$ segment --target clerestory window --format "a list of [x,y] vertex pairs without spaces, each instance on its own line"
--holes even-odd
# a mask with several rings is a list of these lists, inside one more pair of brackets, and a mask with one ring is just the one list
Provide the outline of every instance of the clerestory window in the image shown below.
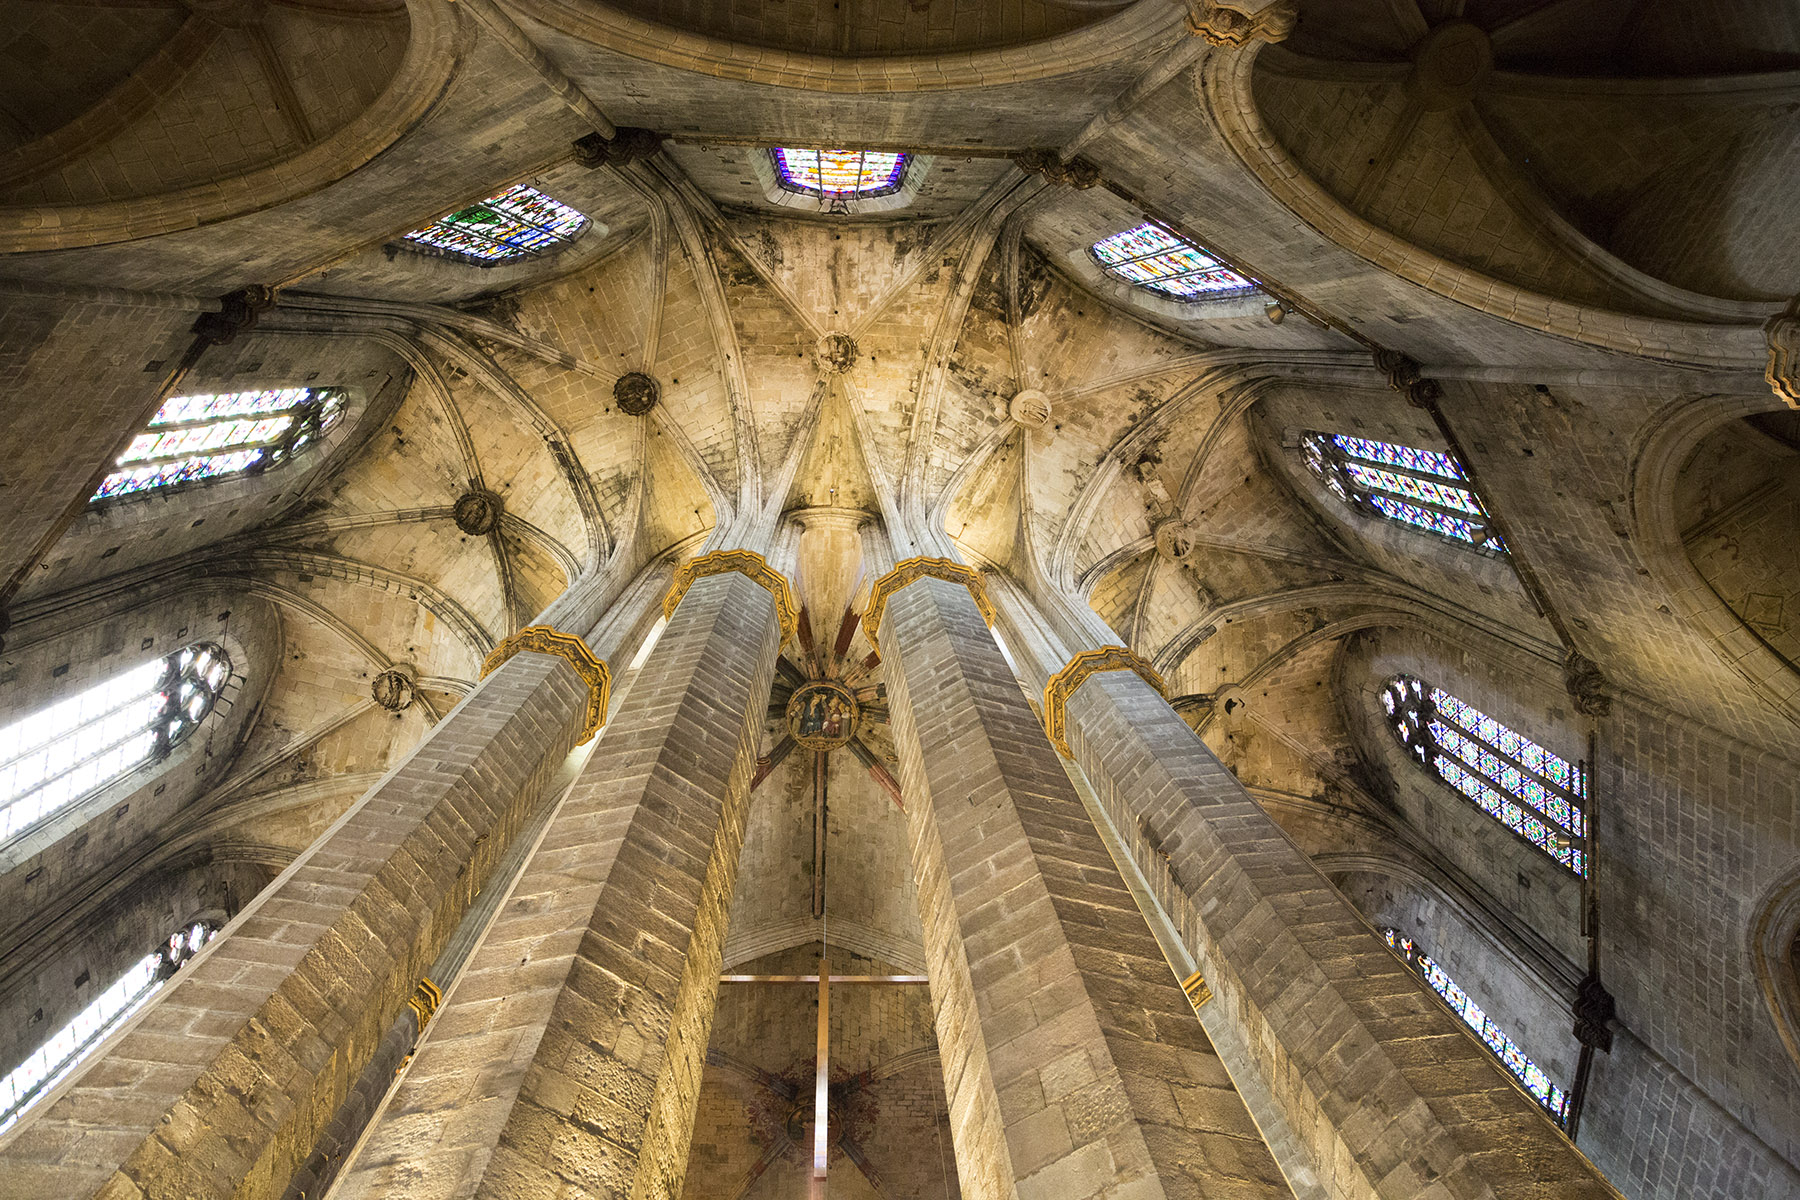
[[523,183],[444,217],[405,236],[414,248],[484,267],[559,250],[575,239],[589,225],[589,219],[580,212]]
[[172,397],[163,403],[144,431],[137,436],[91,498],[90,503],[231,475],[265,470],[288,460],[329,430],[342,415],[346,396],[339,389],[303,387]]
[[1472,803],[1578,875],[1586,873],[1583,845],[1586,834],[1587,772],[1583,766],[1564,759],[1447,692],[1404,674],[1388,682],[1381,697],[1394,731],[1411,756]]
[[231,666],[224,649],[214,643],[198,643],[135,668],[0,729],[0,845],[47,817],[82,800],[145,762],[164,757],[207,718],[230,676]]
[[1569,1097],[1520,1048],[1416,942],[1391,928],[1384,931],[1388,943],[1481,1039],[1489,1049],[1559,1123],[1566,1121]]
[[875,198],[895,194],[902,189],[910,160],[908,154],[847,149],[811,149],[778,147],[771,150],[778,186],[784,191],[831,201]]
[[1308,468],[1341,499],[1362,510],[1413,528],[1424,530],[1495,554],[1507,552],[1504,543],[1491,529],[1488,512],[1470,487],[1463,466],[1450,454],[1346,435],[1311,432],[1302,435],[1302,448]]
[[170,936],[164,943],[133,965],[93,1002],[0,1081],[0,1134],[10,1127],[32,1105],[67,1077],[93,1050],[142,1007],[208,942],[217,930],[211,922],[196,922]]
[[1255,283],[1227,267],[1208,254],[1153,221],[1115,234],[1094,243],[1090,249],[1091,256],[1111,276],[1178,301],[1190,302],[1239,294],[1255,290]]

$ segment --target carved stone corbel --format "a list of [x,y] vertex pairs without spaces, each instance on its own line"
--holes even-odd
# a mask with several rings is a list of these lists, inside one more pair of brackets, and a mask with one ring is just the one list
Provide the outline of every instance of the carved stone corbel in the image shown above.
[[1040,175],[1053,184],[1068,186],[1077,190],[1085,190],[1098,185],[1101,181],[1100,169],[1092,162],[1080,156],[1064,161],[1055,149],[1033,148],[1012,155],[1014,163],[1027,172]]
[[1190,32],[1216,46],[1242,47],[1253,41],[1281,42],[1291,35],[1298,21],[1298,0],[1188,0],[1189,11],[1187,21]]
[[1569,651],[1564,663],[1564,683],[1577,711],[1587,716],[1602,717],[1610,713],[1612,701],[1609,683],[1596,662],[1575,651]]
[[1783,313],[1771,319],[1764,327],[1769,357],[1766,377],[1774,393],[1791,408],[1800,409],[1800,296]]
[[577,162],[591,170],[607,165],[622,167],[630,163],[651,157],[659,151],[667,135],[642,127],[620,127],[611,140],[596,132],[574,140],[573,144]]

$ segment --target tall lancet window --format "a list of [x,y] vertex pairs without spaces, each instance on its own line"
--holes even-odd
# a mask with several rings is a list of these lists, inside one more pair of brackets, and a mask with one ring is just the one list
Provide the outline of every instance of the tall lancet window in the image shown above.
[[777,147],[771,151],[779,187],[784,191],[830,201],[843,201],[881,197],[900,192],[910,162],[908,154],[848,149],[812,149]]
[[333,426],[342,414],[346,396],[336,388],[300,388],[176,396],[166,400],[116,463],[119,469],[105,477],[90,503],[231,475],[259,471],[281,464],[307,447]]
[[1455,458],[1445,453],[1344,435],[1312,432],[1302,436],[1302,447],[1308,467],[1340,498],[1364,511],[1495,553],[1504,553],[1507,547],[1491,530],[1487,511],[1469,485],[1465,471]]
[[1584,808],[1589,790],[1585,768],[1562,758],[1449,693],[1404,674],[1389,681],[1381,696],[1393,729],[1414,758],[1482,810],[1577,874],[1584,874],[1587,866],[1581,845],[1586,835]]
[[212,710],[232,670],[225,651],[214,643],[197,643],[165,657],[141,665],[0,729],[0,845],[47,817],[82,800],[142,764],[164,756],[198,727]]
[[1175,300],[1189,302],[1243,293],[1256,289],[1253,281],[1229,269],[1211,256],[1155,222],[1148,222],[1093,243],[1090,252],[1097,263],[1110,275]]
[[1502,1063],[1559,1123],[1567,1118],[1568,1097],[1468,995],[1416,942],[1391,928],[1384,931],[1388,943],[1483,1041]]
[[66,1078],[96,1047],[142,1007],[208,942],[217,930],[211,922],[196,922],[172,934],[164,943],[133,965],[93,1002],[0,1081],[0,1132],[4,1132],[29,1108]]
[[589,219],[579,211],[523,184],[442,217],[428,226],[405,235],[413,247],[483,267],[561,249],[576,238],[589,224]]

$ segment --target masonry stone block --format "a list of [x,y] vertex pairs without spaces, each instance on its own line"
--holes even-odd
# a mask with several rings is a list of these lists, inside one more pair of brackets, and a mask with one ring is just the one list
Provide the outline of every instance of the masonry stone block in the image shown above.
[[674,1197],[681,1191],[723,957],[727,916],[781,630],[771,593],[741,574],[699,578],[690,586],[578,780],[550,819],[514,889],[445,1000],[399,1087],[338,1186],[343,1197],[572,1195]]
[[103,1197],[137,1200],[278,1196],[356,1080],[378,1045],[575,741],[586,709],[587,687],[561,658],[522,653],[493,674],[264,893],[168,987],[125,1034],[99,1054],[65,1091],[0,1150],[0,1197]]
[[1114,671],[1091,676],[1067,704],[1070,745],[1116,824],[1159,851],[1138,856],[1220,1000],[1246,1024],[1251,1052],[1291,1127],[1304,1138],[1331,1196],[1362,1199],[1423,1196],[1604,1198],[1619,1195],[1479,1044],[1419,983],[1152,687],[1132,672]]
[[904,787],[911,803],[913,850],[940,1043],[964,1196],[1076,1199],[1088,1197],[1286,1197],[1287,1188],[1016,681],[968,590],[959,584],[923,577],[888,600],[881,632]]

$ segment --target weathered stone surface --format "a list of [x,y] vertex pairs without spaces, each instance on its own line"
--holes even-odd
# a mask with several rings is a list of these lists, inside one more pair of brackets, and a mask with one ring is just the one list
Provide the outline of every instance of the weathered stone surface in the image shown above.
[[759,584],[732,572],[693,582],[479,949],[445,1000],[405,1079],[339,1186],[343,1196],[679,1195],[705,1055],[760,728],[781,636],[773,597]]
[[890,596],[882,629],[904,787],[911,798],[913,852],[962,1189],[967,1196],[1075,1199],[1092,1196],[1276,1197],[1289,1195],[1278,1171],[968,592],[959,585],[926,576]]
[[1429,1195],[1590,1198],[1616,1197],[1615,1192],[1444,1007],[1428,995],[1342,897],[1155,691],[1130,671],[1093,675],[1068,703],[1069,742],[1119,828],[1138,831],[1139,861],[1182,928],[1216,995],[1245,1022],[1250,1044],[1292,1128],[1311,1136],[1313,1157],[1332,1196],[1399,1198]]
[[547,655],[521,654],[491,676],[328,834],[312,847],[162,994],[131,1031],[90,1064],[73,1085],[0,1152],[0,1196],[276,1197],[349,1090],[525,817],[581,728],[588,690],[564,661]]

